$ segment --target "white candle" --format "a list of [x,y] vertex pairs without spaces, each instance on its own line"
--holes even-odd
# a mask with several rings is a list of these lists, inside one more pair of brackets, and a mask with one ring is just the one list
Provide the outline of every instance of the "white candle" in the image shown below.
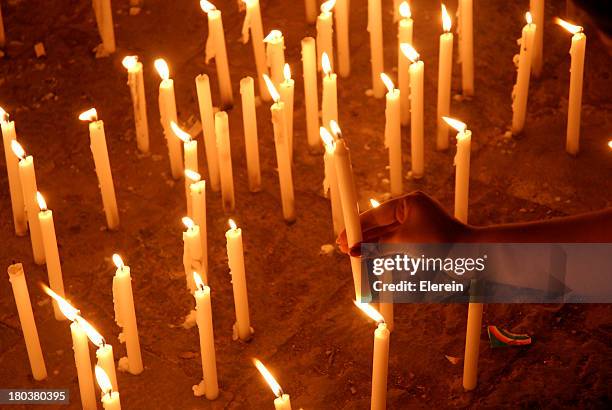
[[349,26],[349,10],[350,0],[337,0],[334,9],[334,13],[336,29],[337,55],[337,62],[338,72],[341,77],[348,77],[350,74],[350,67]]
[[321,126],[320,131],[321,140],[325,141],[324,168],[324,173],[325,177],[323,183],[323,191],[326,197],[330,199],[334,234],[337,237],[345,228],[339,189],[336,173],[334,155],[334,147],[333,138],[327,129]]
[[183,232],[183,239],[184,245],[183,260],[186,279],[187,289],[192,293],[196,290],[196,286],[193,280],[193,272],[195,271],[201,273],[206,283],[208,282],[207,273],[202,268],[202,259],[203,255],[200,229],[190,217],[183,217],[182,221],[187,230]]
[[401,145],[400,99],[400,90],[396,89],[391,79],[385,73],[381,73],[381,78],[385,84],[388,91],[386,95],[385,125],[384,138],[385,146],[389,151],[390,187],[390,192],[392,197],[402,196],[403,190],[402,154]]
[[81,399],[82,408],[85,410],[94,410],[97,408],[96,403],[95,392],[89,347],[89,343],[87,335],[77,321],[68,317],[69,319],[73,320],[70,326],[73,344],[73,348],[79,386],[79,391]]
[[310,150],[315,152],[320,150],[321,145],[318,136],[318,130],[319,124],[317,78],[315,39],[311,37],[305,37],[301,42],[304,88],[304,100],[306,120],[306,127],[308,144]]
[[202,124],[204,141],[206,154],[206,159],[208,170],[210,183],[213,191],[217,192],[220,188],[220,182],[218,156],[216,142],[214,113],[210,88],[209,78],[205,73],[197,76],[195,80],[199,106],[200,115]]
[[38,205],[36,199],[37,186],[34,165],[32,156],[26,156],[25,152],[21,145],[15,139],[11,143],[12,150],[18,159],[19,157],[18,168],[19,178],[21,183],[22,193],[24,200],[30,235],[31,242],[35,263],[41,265],[45,263],[45,256],[40,225],[37,217],[38,209]]
[[206,277],[208,271],[207,232],[206,209],[206,183],[204,180],[200,180],[200,175],[190,170],[186,170],[186,176],[193,182],[190,186],[190,190],[193,213],[193,220],[198,227],[199,227],[200,233],[202,256],[201,263],[202,271]]
[[317,1],[315,0],[305,0],[305,9],[306,21],[311,24],[315,22],[317,15]]
[[328,57],[325,52],[322,56],[322,63],[324,75],[322,79],[323,84],[322,101],[322,121],[324,126],[328,127],[331,121],[338,121],[337,85],[337,75],[332,72],[332,68]]
[[217,9],[213,4],[205,0],[201,0],[200,5],[203,11],[207,14],[208,20],[208,36],[205,48],[205,59],[206,65],[213,57],[215,60],[216,68],[219,85],[220,97],[223,108],[230,108],[233,103],[233,96],[227,54],[221,11]]
[[230,219],[229,221],[230,229],[226,231],[226,243],[228,259],[234,298],[234,303],[236,318],[236,322],[234,325],[234,332],[235,338],[239,338],[242,340],[250,340],[253,330],[250,325],[247,289],[245,270],[243,246],[241,229],[237,227],[234,221]]
[[401,47],[403,53],[410,59],[411,63],[409,68],[410,80],[410,96],[411,118],[411,151],[412,173],[413,178],[421,178],[424,174],[424,103],[423,99],[424,89],[424,65],[415,49],[410,44],[402,44]]
[[543,40],[544,18],[544,0],[530,0],[530,9],[536,29],[535,30],[535,35],[534,39],[533,50],[531,54],[532,58],[531,67],[532,74],[537,78],[540,76],[543,63]]
[[566,151],[571,155],[577,155],[579,151],[580,123],[582,100],[583,77],[584,71],[584,62],[586,43],[586,37],[581,26],[576,26],[557,18],[557,23],[573,34],[571,43],[570,54],[571,58],[570,79],[570,85],[568,105],[568,115],[567,130]]
[[291,77],[291,72],[289,64],[285,64],[284,69],[284,81],[280,84],[279,91],[280,99],[284,104],[285,108],[284,112],[285,118],[286,133],[288,141],[289,157],[293,159],[293,123],[294,101],[294,81]]
[[179,179],[183,172],[180,141],[174,137],[170,125],[172,121],[177,122],[177,114],[173,80],[169,76],[169,69],[167,63],[162,59],[156,59],[154,63],[155,67],[159,74],[162,80],[159,86],[159,105],[160,119],[164,134],[167,143],[172,177],[175,179]]
[[446,123],[457,131],[457,151],[454,160],[454,164],[456,168],[455,177],[455,207],[454,216],[462,222],[467,224],[468,220],[469,185],[470,167],[470,160],[471,140],[472,132],[468,130],[465,123],[448,117],[442,117]]
[[450,32],[451,28],[451,19],[447,12],[446,7],[442,3],[442,18],[444,33],[440,35],[439,44],[438,90],[437,101],[437,133],[436,146],[438,150],[446,150],[449,144],[448,131],[448,127],[442,117],[448,116],[450,112],[451,82],[452,78],[453,34]]
[[229,131],[228,116],[225,111],[220,111],[215,114],[215,130],[218,154],[218,160],[220,172],[220,177],[223,205],[224,212],[229,212],[233,211],[235,206],[233,176]]
[[[192,139],[191,135],[180,128],[175,122],[171,122],[171,128],[176,137],[180,139],[183,143],[184,169],[188,169],[198,173],[197,140]],[[189,185],[192,183],[185,177],[185,188],[187,211],[188,216],[192,217],[192,206],[190,198],[190,192]]]
[[469,391],[474,389],[477,384],[478,359],[483,309],[483,304],[479,303],[469,303],[468,308],[468,312],[464,360],[463,379],[463,386],[465,390]]
[[86,320],[83,317],[79,316],[74,320],[85,333],[90,341],[98,348],[96,351],[97,366],[101,367],[105,371],[109,378],[109,380],[115,390],[118,388],[116,374],[113,351],[112,346],[107,344],[101,334]]
[[271,99],[263,78],[263,74],[268,74],[268,69],[266,61],[265,47],[260,6],[259,0],[243,0],[246,6],[246,13],[244,22],[242,28],[242,42],[246,44],[249,40],[249,31],[251,36],[251,41],[253,48],[257,73],[257,77],[259,80],[259,90],[262,100],[267,101]]
[[282,32],[278,30],[273,30],[265,37],[264,41],[266,44],[266,54],[267,64],[270,69],[270,76],[275,86],[278,87],[284,78],[284,67],[285,63],[284,48],[284,38]]
[[103,406],[104,410],[121,410],[120,399],[119,393],[113,385],[106,371],[100,366],[95,366],[95,373],[97,381],[102,392],[101,399]]
[[109,54],[114,53],[116,48],[115,41],[113,19],[112,15],[111,0],[94,0],[93,5],[99,32],[101,38],[104,51]]
[[330,60],[331,65],[333,65],[334,58],[333,57],[333,29],[332,10],[335,6],[336,0],[327,0],[320,7],[321,12],[317,18],[316,27],[317,35],[316,39],[317,51],[318,71],[322,70],[321,62],[322,54],[326,52]]
[[473,40],[473,9],[472,0],[459,0],[458,14],[459,54],[460,61],[462,69],[462,87],[463,95],[468,97],[474,95],[474,63]]
[[213,400],[217,398],[219,394],[217,375],[215,351],[213,327],[210,292],[210,288],[204,284],[198,274],[194,272],[194,281],[196,284],[196,289],[194,295],[196,302],[196,322],[198,327],[203,375],[203,380],[197,385],[193,386],[194,395],[198,396],[205,395],[208,400]]
[[400,45],[403,43],[412,44],[413,40],[413,21],[411,17],[411,10],[408,2],[404,1],[399,5],[399,15],[402,17],[398,24],[398,79],[400,92],[401,110],[401,124],[405,126],[409,124],[410,120],[410,88],[409,68],[410,62],[406,55],[401,50]]
[[113,254],[113,260],[117,268],[113,280],[112,288],[114,305],[115,322],[123,329],[119,336],[119,341],[126,344],[127,357],[120,358],[119,363],[119,369],[135,375],[140,374],[143,370],[143,366],[140,347],[133,295],[130,268],[124,265],[122,260],[117,254]]
[[240,82],[240,90],[242,102],[242,112],[244,132],[246,157],[249,186],[250,192],[258,192],[261,188],[261,178],[259,154],[258,141],[257,124],[254,91],[254,81],[252,77],[245,77]]
[[46,379],[47,373],[34,317],[24,272],[23,267],[21,263],[9,265],[8,270],[9,280],[11,284],[14,296],[19,318],[26,346],[26,349],[32,373],[34,379],[38,381]]
[[80,114],[78,119],[89,122],[90,146],[94,160],[95,170],[97,175],[101,193],[103,205],[106,217],[107,225],[110,230],[116,230],[119,226],[119,214],[114,186],[108,153],[103,121],[98,119],[96,110],[93,108]]
[[521,133],[524,127],[527,108],[527,104],[531,67],[533,41],[536,28],[532,21],[531,13],[527,12],[526,15],[527,24],[522,28],[522,38],[518,41],[520,48],[520,52],[518,58],[518,64],[517,79],[512,94],[512,109],[513,113],[512,124],[512,134],[517,135]]
[[270,108],[273,127],[279,179],[279,183],[281,192],[281,199],[284,219],[288,223],[293,223],[295,220],[295,205],[292,174],[291,161],[289,154],[289,142],[286,133],[285,116],[284,112],[285,106],[269,77],[265,76],[265,79],[274,102]]
[[[48,209],[43,196],[37,191],[37,199],[40,209],[38,215],[45,255],[49,284],[50,288],[59,295],[64,297],[64,289],[62,272],[57,243],[53,217],[52,211]],[[59,308],[57,302],[53,301],[54,316],[58,320],[64,320],[65,317]]]
[[14,122],[8,120],[8,115],[0,106],[0,125],[2,130],[5,158],[7,170],[12,209],[13,219],[15,232],[17,236],[25,236],[27,231],[27,220],[21,183],[19,175],[19,159],[13,154],[11,149],[12,141],[16,140],[15,126]]
[[368,20],[367,29],[370,34],[370,49],[371,57],[372,79],[372,84],[373,95],[377,98],[382,98],[385,93],[385,88],[379,75],[384,71],[383,40],[382,21],[381,0],[368,0]]
[[128,70],[128,84],[132,98],[137,146],[140,151],[144,153],[149,152],[149,138],[147,112],[143,75],[143,64],[139,62],[137,56],[126,56],[122,61],[123,66]]
[[291,410],[290,396],[284,393],[282,389],[274,377],[263,364],[262,362],[257,359],[253,359],[254,364],[258,370],[262,375],[272,390],[276,397],[274,403],[275,410]]

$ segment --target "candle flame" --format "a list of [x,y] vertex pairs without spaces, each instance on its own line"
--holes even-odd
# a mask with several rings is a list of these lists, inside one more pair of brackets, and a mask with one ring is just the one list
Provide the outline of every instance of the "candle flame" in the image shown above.
[[363,303],[355,301],[353,303],[369,317],[377,323],[384,323],[384,317],[374,308],[369,304],[367,303]]
[[399,6],[399,13],[401,17],[407,19],[411,18],[411,9],[409,4],[407,1],[403,1]]
[[335,120],[331,120],[329,125],[330,127],[331,132],[333,133],[335,137],[340,138],[342,137],[342,132],[338,124]]
[[277,398],[283,395],[282,389],[274,377],[260,360],[253,358],[253,362],[257,369],[264,378]]
[[187,178],[195,182],[196,182],[200,181],[201,177],[201,175],[197,172],[189,169],[185,169],[184,173],[186,178]]
[[441,6],[442,12],[442,21],[443,29],[446,33],[450,32],[452,25],[452,21],[450,16],[447,11],[446,7],[443,3]]
[[467,128],[466,124],[458,120],[448,117],[443,116],[442,119],[450,126],[460,133],[463,133],[466,129]]
[[528,10],[525,15],[525,18],[528,25],[532,24],[533,20],[531,13]]
[[328,55],[325,51],[324,53],[323,51],[321,59],[321,63],[322,69],[325,75],[329,75],[332,73],[332,69],[330,60]]
[[329,13],[334,7],[336,3],[336,0],[329,0],[323,3],[322,2],[320,9],[322,13]]
[[269,76],[267,74],[263,74],[263,77],[269,92],[272,98],[275,103],[279,101],[280,97],[280,96]]
[[167,63],[163,58],[159,58],[154,61],[154,66],[162,80],[168,80],[169,78],[169,68]]
[[193,228],[195,225],[194,221],[190,218],[186,216],[182,218],[182,222],[188,230]]
[[291,71],[290,67],[288,63],[285,63],[283,70],[284,79],[287,80],[285,81],[291,80]]
[[228,223],[229,225],[232,230],[236,230],[237,228],[237,226],[234,220],[230,218],[228,221]]
[[608,146],[611,150],[612,148],[612,140],[608,141]]
[[125,266],[123,261],[119,254],[116,253],[112,255],[112,258],[113,262],[118,269],[123,269],[124,265]]
[[56,301],[61,312],[68,320],[72,321],[76,320],[80,312],[67,301],[55,292],[45,285],[42,285],[44,291]]
[[78,119],[82,121],[97,121],[98,117],[97,116],[97,111],[94,107],[90,109],[85,111],[80,114],[79,113]]
[[281,39],[283,36],[282,32],[279,30],[273,29],[275,30],[271,30],[269,34],[265,37],[263,41],[267,43],[267,42],[271,42],[275,40]]
[[400,46],[402,52],[410,61],[414,63],[418,61],[420,57],[418,53],[413,47],[413,46],[407,43],[401,43]]
[[36,196],[39,207],[41,211],[46,211],[47,209],[47,205],[45,200],[43,196],[40,192],[37,191]]
[[128,56],[124,57],[122,61],[122,65],[128,70],[129,70],[135,67],[138,62],[138,56],[134,56],[136,55],[132,56]]
[[22,160],[25,159],[25,151],[21,145],[16,140],[12,140],[11,143],[11,148],[13,152],[18,158]]
[[191,139],[191,135],[186,132],[179,127],[174,121],[171,121],[170,125],[172,130],[176,136],[184,142],[189,142]]
[[0,108],[0,122],[4,123],[7,122],[8,122],[9,116],[9,115],[1,106]]
[[376,208],[380,206],[380,202],[372,198],[369,201],[372,208]]
[[333,150],[334,146],[334,139],[329,131],[324,127],[320,127],[320,136],[326,148],[331,149]]
[[582,26],[574,25],[562,19],[556,17],[555,22],[562,27],[572,34],[576,34],[581,32],[583,31],[583,27]]
[[85,333],[91,342],[98,347],[104,346],[105,342],[103,337],[90,323],[80,316],[76,318],[76,322],[79,326]]
[[201,277],[197,272],[193,271],[193,278],[196,285],[197,289],[204,290],[205,285],[204,284]]
[[200,0],[200,6],[202,10],[206,13],[216,10],[216,8],[213,4],[206,0]]
[[393,92],[394,88],[394,83],[386,73],[381,73],[380,76],[387,89],[389,93]]
[[109,377],[102,367],[95,365],[95,376],[98,384],[103,394],[103,395],[112,393],[112,384]]

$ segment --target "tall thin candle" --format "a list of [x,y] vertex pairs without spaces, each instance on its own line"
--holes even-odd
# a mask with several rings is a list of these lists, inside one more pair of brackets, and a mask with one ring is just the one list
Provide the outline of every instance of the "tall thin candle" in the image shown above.
[[214,58],[216,67],[217,76],[219,84],[220,96],[223,108],[230,108],[233,103],[233,94],[231,85],[230,72],[228,62],[225,38],[223,27],[221,11],[217,9],[213,4],[206,0],[200,0],[201,9],[207,14],[208,22],[208,37],[206,41],[205,52],[205,62],[207,63]]
[[9,121],[8,114],[0,106],[0,124],[2,132],[5,157],[8,177],[8,181],[11,200],[13,219],[15,232],[17,236],[25,236],[27,231],[27,222],[26,211],[19,173],[19,158],[13,155],[11,147],[12,141],[16,141],[15,124],[13,121]]
[[450,111],[451,82],[452,76],[453,36],[451,29],[451,19],[444,4],[442,4],[442,22],[444,33],[440,35],[439,46],[438,86],[437,103],[437,133],[436,146],[438,150],[446,150],[449,144],[448,137],[448,127],[442,117],[449,115]]

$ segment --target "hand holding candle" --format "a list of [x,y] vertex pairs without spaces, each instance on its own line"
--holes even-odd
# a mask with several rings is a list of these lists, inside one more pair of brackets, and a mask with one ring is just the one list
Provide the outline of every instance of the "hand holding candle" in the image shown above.
[[137,145],[138,149],[144,153],[149,152],[149,138],[147,114],[143,74],[143,64],[139,62],[137,56],[126,56],[122,61],[122,65],[128,70],[128,87],[129,85],[132,100],[135,124]]
[[262,362],[257,359],[253,359],[253,362],[257,369],[263,377],[272,390],[276,397],[274,404],[275,410],[291,410],[290,396],[284,393],[282,389],[274,377],[263,364]]
[[207,14],[208,22],[208,37],[206,41],[205,52],[205,60],[207,64],[213,57],[215,61],[221,99],[224,108],[230,108],[233,103],[233,98],[226,46],[221,13],[213,4],[206,0],[200,0],[201,9]]

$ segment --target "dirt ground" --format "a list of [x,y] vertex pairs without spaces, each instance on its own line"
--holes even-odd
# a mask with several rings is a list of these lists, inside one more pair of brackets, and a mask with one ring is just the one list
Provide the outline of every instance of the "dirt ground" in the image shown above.
[[[257,108],[263,191],[253,194],[248,191],[238,82],[245,75],[256,75],[251,45],[239,43],[243,15],[234,0],[217,1],[223,15],[236,105],[229,114],[237,211],[224,215],[219,193],[208,192],[208,245],[220,396],[214,403],[192,395],[191,386],[202,380],[197,330],[178,326],[195,302],[186,290],[182,261],[181,217],[186,213],[183,182],[170,179],[167,150],[158,119],[156,57],[167,58],[175,82],[179,119],[184,123],[198,114],[194,77],[203,71],[211,77],[215,102],[218,94],[214,64],[204,65],[205,17],[195,0],[147,0],[141,15],[128,16],[128,1],[113,1],[117,52],[111,58],[95,59],[92,50],[99,41],[89,0],[10,0],[1,4],[8,41],[0,65],[0,103],[16,122],[18,138],[35,160],[38,186],[54,213],[67,296],[114,346],[116,359],[124,353],[113,318],[111,254],[118,251],[132,270],[134,295],[145,371],[141,375],[117,374],[122,403],[125,409],[249,409],[272,408],[273,395],[250,361],[258,356],[272,370],[297,409],[363,409],[369,406],[374,325],[352,305],[353,287],[348,259],[339,253],[320,255],[321,245],[333,242],[329,202],[321,196],[323,157],[307,153],[299,41],[316,30],[304,21],[303,2],[261,1],[265,32],[277,27],[285,33],[286,55],[296,78],[294,178],[297,222],[289,227],[282,220],[274,145],[268,103]],[[612,152],[606,145],[612,135],[611,60],[589,21],[581,20],[588,37],[582,117],[581,154],[575,159],[565,153],[570,35],[552,23],[552,17],[565,14],[564,2],[546,2],[543,76],[531,83],[525,133],[518,139],[505,139],[511,118],[511,89],[516,76],[512,62],[528,2],[475,1],[475,99],[452,103],[452,115],[466,122],[473,132],[470,222],[477,225],[541,219],[601,209],[612,206]],[[463,357],[467,305],[398,305],[391,341],[388,388],[388,408],[559,408],[606,408],[611,404],[611,305],[486,305],[483,325],[494,324],[533,336],[534,345],[524,348],[490,349],[483,331],[478,389],[465,394],[461,387],[462,363],[452,364],[444,355]],[[43,382],[33,382],[8,277],[0,288],[0,388],[70,388],[72,409],[81,407],[68,324],[54,320],[51,305],[38,284],[47,281],[45,268],[34,264],[28,238],[14,236],[6,172],[0,172],[0,266],[4,269],[14,260],[24,264],[49,378]],[[387,153],[383,145],[384,101],[365,96],[370,80],[366,1],[351,1],[351,77],[339,79],[339,120],[351,148],[356,181],[363,207],[370,196],[382,197],[388,189]],[[414,0],[415,46],[425,63],[426,177],[420,181],[406,180],[405,190],[423,189],[453,211],[453,151],[434,152],[439,19],[439,2]],[[250,344],[231,340],[234,306],[223,236],[230,216],[243,228],[251,319],[256,334]],[[107,232],[85,124],[76,115],[94,105],[104,122],[122,223],[118,232]],[[137,153],[130,96],[121,58],[136,53],[144,61],[152,156]],[[391,16],[391,0],[383,0],[386,68],[395,79],[396,35]],[[403,134],[405,173],[410,165],[408,129]],[[36,60],[32,46],[43,41],[48,56]],[[459,91],[460,68],[454,65],[453,92]],[[200,134],[200,171],[207,174]],[[454,15],[457,1],[446,4]]]

